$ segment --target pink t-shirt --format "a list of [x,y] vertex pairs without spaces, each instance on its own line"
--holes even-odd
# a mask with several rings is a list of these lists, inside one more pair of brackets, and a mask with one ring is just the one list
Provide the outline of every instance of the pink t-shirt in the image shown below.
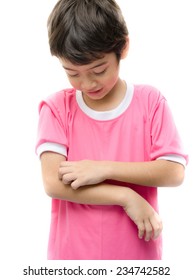
[[[85,104],[81,92],[70,89],[53,94],[40,104],[40,114],[36,152],[40,154],[45,151],[51,151],[65,155],[69,161],[86,159],[97,160],[106,160],[132,162],[139,162],[156,160],[162,158],[179,162],[185,165],[188,158],[183,151],[178,133],[165,98],[153,87],[142,85],[127,85],[127,92],[124,99],[116,109],[104,112],[94,111]],[[98,259],[102,260],[109,259],[130,260],[161,259],[162,251],[162,242],[161,238],[147,242],[138,238],[136,226],[119,206],[106,206],[84,205],[56,199],[52,199],[51,222],[48,250],[48,259],[66,259],[70,260],[79,259]],[[141,195],[158,211],[157,192],[157,187],[145,187],[123,183],[123,185],[132,188]],[[113,184],[113,181],[108,181]]]

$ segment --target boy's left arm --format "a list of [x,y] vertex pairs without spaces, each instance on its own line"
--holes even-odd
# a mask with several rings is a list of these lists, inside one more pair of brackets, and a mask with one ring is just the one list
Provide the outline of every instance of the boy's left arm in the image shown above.
[[75,161],[66,161],[61,163],[59,170],[59,178],[66,184],[71,183],[72,188],[76,189],[82,186],[88,185],[97,184],[104,181],[108,179],[125,182],[138,185],[163,187],[166,186],[178,186],[182,184],[184,177],[184,166],[177,162],[160,159],[155,161],[145,162],[125,162],[103,161],[93,161],[89,160]]

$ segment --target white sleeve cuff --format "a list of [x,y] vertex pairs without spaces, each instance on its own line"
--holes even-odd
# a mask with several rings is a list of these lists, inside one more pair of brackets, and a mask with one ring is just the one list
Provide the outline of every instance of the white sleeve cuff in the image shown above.
[[66,147],[60,144],[50,142],[46,142],[42,144],[37,148],[37,154],[40,158],[40,155],[44,152],[49,151],[61,154],[65,156],[66,158],[67,154],[67,150]]
[[175,162],[182,164],[185,168],[186,166],[186,161],[184,157],[179,155],[173,154],[170,154],[162,156],[158,158],[157,159],[157,160],[162,159]]

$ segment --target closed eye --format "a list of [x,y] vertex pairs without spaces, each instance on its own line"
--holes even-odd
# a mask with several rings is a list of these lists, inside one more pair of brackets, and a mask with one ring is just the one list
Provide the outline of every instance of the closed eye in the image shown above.
[[73,78],[74,77],[78,77],[78,74],[71,74],[67,72],[66,71],[67,76]]
[[98,76],[103,75],[106,71],[107,69],[102,70],[104,71],[98,72],[94,72],[94,74]]

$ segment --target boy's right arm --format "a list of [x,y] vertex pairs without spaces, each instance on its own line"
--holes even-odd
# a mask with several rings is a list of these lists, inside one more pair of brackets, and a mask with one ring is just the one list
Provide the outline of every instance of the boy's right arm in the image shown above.
[[59,154],[51,152],[44,152],[41,156],[42,176],[45,190],[48,195],[53,198],[64,200],[81,204],[100,205],[117,205],[123,207],[126,213],[133,221],[137,225],[138,229],[138,235],[140,239],[144,237],[147,242],[152,238],[157,238],[160,234],[162,230],[162,224],[161,220],[159,216],[151,206],[148,202],[130,188],[111,185],[110,184],[102,183],[95,185],[82,187],[76,190],[72,189],[71,185],[64,184],[59,178],[58,174],[60,163],[65,160],[65,157]]

